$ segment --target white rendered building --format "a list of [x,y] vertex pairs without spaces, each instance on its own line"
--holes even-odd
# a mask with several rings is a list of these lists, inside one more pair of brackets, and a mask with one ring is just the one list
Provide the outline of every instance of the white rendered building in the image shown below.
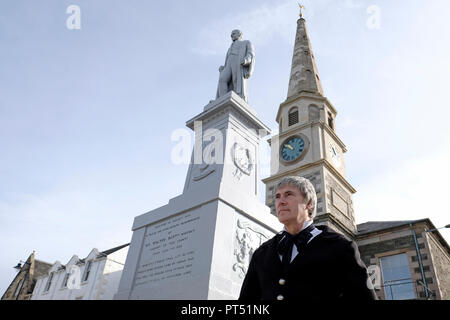
[[31,300],[110,300],[116,294],[129,247],[129,243],[124,245],[101,252],[94,248],[85,259],[81,259],[75,254],[66,265],[62,265],[59,261],[55,262],[50,269],[47,274],[38,278],[32,295]]

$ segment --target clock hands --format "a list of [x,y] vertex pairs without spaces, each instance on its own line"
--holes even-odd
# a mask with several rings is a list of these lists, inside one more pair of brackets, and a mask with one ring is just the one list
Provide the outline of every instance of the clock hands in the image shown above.
[[282,160],[288,163],[290,163],[297,159],[299,159],[304,149],[305,145],[304,140],[297,136],[292,136],[284,141],[280,150],[281,153],[280,156]]

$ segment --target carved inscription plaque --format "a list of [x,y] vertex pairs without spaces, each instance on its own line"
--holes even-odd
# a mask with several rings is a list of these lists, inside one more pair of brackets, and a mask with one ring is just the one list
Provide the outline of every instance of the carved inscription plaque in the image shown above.
[[163,281],[189,276],[193,271],[193,265],[195,264],[196,248],[194,241],[200,218],[199,214],[191,213],[186,213],[158,222],[147,227],[141,254],[141,260],[136,273],[135,282],[135,287],[152,284]]

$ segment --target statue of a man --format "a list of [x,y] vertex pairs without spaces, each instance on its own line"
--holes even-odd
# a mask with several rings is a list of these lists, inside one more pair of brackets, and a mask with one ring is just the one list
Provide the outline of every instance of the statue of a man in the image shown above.
[[248,103],[248,89],[247,80],[252,74],[254,66],[254,48],[250,41],[246,40],[242,40],[242,32],[239,30],[232,30],[231,37],[233,42],[227,52],[225,61],[225,65],[219,68],[220,74],[216,99],[221,96],[232,90],[245,100]]

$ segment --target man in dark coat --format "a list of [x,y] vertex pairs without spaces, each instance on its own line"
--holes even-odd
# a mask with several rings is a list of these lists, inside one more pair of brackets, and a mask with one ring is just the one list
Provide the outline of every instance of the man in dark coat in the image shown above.
[[285,226],[284,230],[260,246],[253,254],[240,293],[239,300],[278,300],[295,301],[306,300],[341,299],[374,300],[376,296],[373,290],[368,287],[368,277],[365,265],[361,260],[358,248],[354,241],[349,240],[325,226],[314,226],[313,219],[316,213],[317,197],[313,186],[306,178],[291,176],[282,179],[275,188],[275,205],[278,219]]

